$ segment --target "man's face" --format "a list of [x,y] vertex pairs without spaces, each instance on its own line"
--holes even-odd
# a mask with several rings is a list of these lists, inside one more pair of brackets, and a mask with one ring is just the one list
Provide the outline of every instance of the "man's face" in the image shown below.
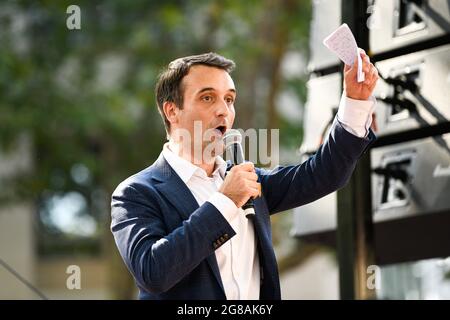
[[216,152],[223,153],[222,136],[226,130],[232,128],[235,116],[234,102],[236,98],[236,92],[233,80],[226,71],[218,68],[201,65],[195,65],[190,68],[189,73],[182,79],[182,85],[184,93],[183,98],[183,108],[177,111],[176,122],[172,124],[173,132],[179,129],[189,133],[191,138],[191,152],[196,147],[201,147],[202,151],[215,145]]

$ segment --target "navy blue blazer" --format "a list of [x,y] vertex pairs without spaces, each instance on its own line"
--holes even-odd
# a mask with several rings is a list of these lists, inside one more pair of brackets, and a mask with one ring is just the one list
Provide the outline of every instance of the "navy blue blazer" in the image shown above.
[[[222,215],[211,203],[207,202],[199,206],[189,189],[161,155],[156,162],[149,167],[125,180],[117,187],[112,196],[112,219],[111,228],[117,246],[126,265],[133,276],[140,291],[139,299],[226,299],[217,262],[215,256],[215,250],[234,236],[235,232]],[[279,167],[272,170],[256,169],[263,195],[254,201],[256,215],[253,222],[256,235],[261,268],[260,299],[281,299],[278,270],[271,237],[270,215],[306,204],[322,197],[344,186],[350,178],[357,161],[376,137],[371,130],[367,138],[359,138],[346,131],[339,122],[335,119],[327,139],[314,155],[300,165]]]

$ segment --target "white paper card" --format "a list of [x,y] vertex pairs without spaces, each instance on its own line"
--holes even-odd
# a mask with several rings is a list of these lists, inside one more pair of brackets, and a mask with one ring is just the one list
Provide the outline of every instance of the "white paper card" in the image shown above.
[[337,29],[327,37],[323,40],[323,44],[330,50],[334,53],[347,65],[352,66],[354,62],[356,57],[358,58],[357,75],[357,81],[360,82],[364,81],[365,75],[362,71],[362,60],[358,50],[358,47],[355,39],[348,25],[344,23]]

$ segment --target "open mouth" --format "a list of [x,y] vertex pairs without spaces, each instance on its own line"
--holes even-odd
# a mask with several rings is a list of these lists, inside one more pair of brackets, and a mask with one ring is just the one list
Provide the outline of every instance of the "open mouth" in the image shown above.
[[222,136],[224,134],[226,130],[226,126],[222,125],[217,127],[216,126],[215,130],[219,131]]

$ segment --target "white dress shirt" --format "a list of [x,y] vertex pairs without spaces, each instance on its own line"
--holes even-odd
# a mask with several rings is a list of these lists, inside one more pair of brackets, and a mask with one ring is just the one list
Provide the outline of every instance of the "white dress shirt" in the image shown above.
[[203,169],[180,157],[170,150],[170,143],[165,143],[163,150],[163,155],[166,160],[190,190],[200,207],[207,200],[216,207],[222,214],[237,234],[217,249],[215,253],[221,277],[227,300],[237,300],[241,299],[250,300],[255,300],[259,299],[260,286],[260,275],[259,260],[257,250],[256,239],[252,222],[246,218],[242,209],[236,207],[233,201],[218,191],[223,181],[226,169],[226,163],[221,156],[216,157],[215,164],[215,168],[211,177],[208,177],[206,173]]
[[[237,208],[233,201],[218,191],[225,177],[226,163],[221,156],[217,156],[215,160],[215,168],[210,178],[204,170],[179,156],[170,150],[170,143],[165,143],[162,153],[165,159],[189,189],[200,206],[207,201],[214,205],[222,214],[237,234],[217,249],[215,253],[227,300],[252,300],[259,299],[260,289],[260,268],[255,235],[253,224],[245,215],[241,208]],[[361,138],[366,137],[372,121],[372,114],[377,101],[372,97],[366,101],[356,100],[347,98],[343,93],[338,111],[337,119],[347,131]]]
[[367,137],[370,127],[372,123],[372,114],[376,107],[376,99],[371,95],[368,100],[357,100],[346,97],[343,92],[338,110],[337,117],[340,122],[347,131],[361,138]]

